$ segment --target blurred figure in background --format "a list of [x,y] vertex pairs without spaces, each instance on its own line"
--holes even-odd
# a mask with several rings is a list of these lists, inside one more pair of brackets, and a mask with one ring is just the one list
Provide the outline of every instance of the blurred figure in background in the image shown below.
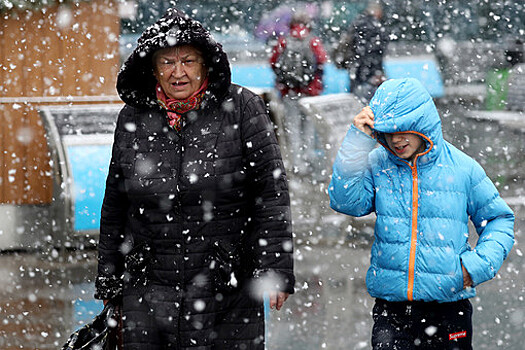
[[385,79],[383,69],[383,58],[388,42],[388,33],[386,32],[382,22],[383,16],[383,9],[380,2],[373,0],[368,5],[365,11],[354,20],[347,32],[343,34],[340,42],[333,53],[333,61],[338,68],[348,70],[350,75],[350,84],[351,92],[355,94],[366,104],[370,100],[376,89]]
[[323,89],[323,66],[327,59],[327,55],[320,39],[311,33],[311,17],[305,12],[296,12],[292,17],[290,24],[290,33],[287,37],[281,36],[273,49],[270,61],[271,66],[276,75],[276,86],[282,96],[316,96],[321,94]]
[[307,12],[295,12],[290,23],[290,32],[288,36],[281,36],[273,48],[270,63],[276,77],[276,87],[280,93],[285,107],[286,115],[284,119],[284,124],[289,151],[292,156],[292,164],[295,170],[303,171],[312,148],[310,145],[313,138],[313,132],[302,115],[297,104],[298,98],[306,96],[316,96],[321,94],[323,89],[323,66],[327,60],[327,54],[320,39],[311,33],[311,26],[312,20]]

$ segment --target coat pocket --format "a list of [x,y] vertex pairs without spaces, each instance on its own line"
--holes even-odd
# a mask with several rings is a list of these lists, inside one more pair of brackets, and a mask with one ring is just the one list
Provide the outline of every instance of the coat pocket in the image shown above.
[[208,261],[215,291],[222,293],[229,293],[237,289],[239,284],[238,278],[241,265],[239,249],[236,245],[220,241],[216,241],[213,245],[213,251]]
[[134,288],[145,289],[149,282],[150,281],[151,265],[154,261],[152,249],[147,243],[144,242],[137,245],[126,255],[124,260],[128,283]]
[[451,270],[449,274],[442,279],[442,283],[441,288],[444,294],[441,298],[444,300],[448,300],[451,298],[455,298],[457,294],[463,290],[463,276],[461,266],[461,261],[459,255],[457,255],[450,262],[451,266]]

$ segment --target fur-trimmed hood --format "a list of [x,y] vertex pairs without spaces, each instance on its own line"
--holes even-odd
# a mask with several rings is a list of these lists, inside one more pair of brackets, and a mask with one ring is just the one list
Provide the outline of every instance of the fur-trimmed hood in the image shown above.
[[150,107],[157,106],[157,101],[155,93],[155,86],[157,82],[153,74],[152,56],[155,51],[164,48],[189,44],[199,48],[203,53],[206,64],[209,70],[209,93],[220,100],[231,84],[231,72],[228,59],[221,45],[214,40],[209,31],[204,28],[200,22],[192,19],[187,15],[174,8],[167,10],[163,17],[144,31],[138,40],[136,48],[127,59],[119,72],[117,80],[117,90],[121,98],[126,104],[136,107]]

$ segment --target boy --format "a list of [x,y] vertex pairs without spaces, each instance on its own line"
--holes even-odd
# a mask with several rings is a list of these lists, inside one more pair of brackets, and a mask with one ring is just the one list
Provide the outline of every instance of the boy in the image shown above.
[[[440,117],[430,95],[417,80],[411,78],[385,81],[377,90],[370,103],[354,119],[335,160],[329,191],[331,206],[334,210],[353,216],[360,216],[376,212],[375,239],[371,251],[371,264],[366,277],[367,289],[371,296],[376,298],[373,314],[372,344],[374,349],[472,349],[472,307],[468,299],[475,295],[475,286],[494,277],[513,245],[514,214],[499,195],[495,187],[478,163],[443,139]],[[479,239],[473,250],[468,243],[468,218],[474,223]]]

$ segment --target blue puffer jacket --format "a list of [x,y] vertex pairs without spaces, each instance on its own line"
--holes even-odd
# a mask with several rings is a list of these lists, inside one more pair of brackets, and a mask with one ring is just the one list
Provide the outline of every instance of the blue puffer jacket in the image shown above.
[[[332,209],[353,216],[362,216],[376,212],[375,237],[371,252],[371,263],[366,280],[370,296],[393,301],[413,300],[447,302],[473,297],[476,293],[474,288],[463,289],[462,263],[469,273],[475,286],[494,277],[514,244],[514,214],[499,195],[495,187],[478,163],[443,139],[440,117],[430,95],[416,79],[388,80],[380,86],[370,103],[374,116],[377,141],[352,125],[346,136],[335,160],[329,192]],[[413,165],[395,155],[388,147],[383,133],[414,132],[426,141],[426,150],[417,156]],[[479,235],[476,247],[472,249],[468,242],[468,223],[470,217]],[[378,141],[382,146],[376,147]]]

